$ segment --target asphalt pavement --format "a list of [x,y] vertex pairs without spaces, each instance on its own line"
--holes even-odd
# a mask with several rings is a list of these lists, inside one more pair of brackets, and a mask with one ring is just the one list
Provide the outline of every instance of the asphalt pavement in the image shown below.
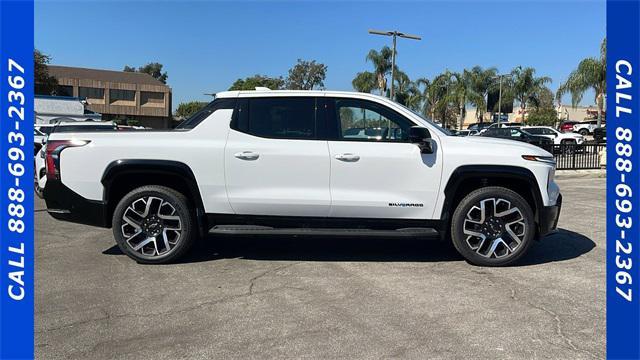
[[486,268],[469,265],[449,246],[438,242],[403,238],[381,239],[334,237],[231,236],[211,238],[197,246],[183,263],[168,265],[139,265],[117,250],[110,230],[56,221],[46,213],[43,201],[36,199],[36,356],[41,359],[237,359],[298,358],[531,359],[588,359],[605,357],[605,178],[572,178],[559,181],[564,197],[558,232],[537,242],[517,265],[504,268]]

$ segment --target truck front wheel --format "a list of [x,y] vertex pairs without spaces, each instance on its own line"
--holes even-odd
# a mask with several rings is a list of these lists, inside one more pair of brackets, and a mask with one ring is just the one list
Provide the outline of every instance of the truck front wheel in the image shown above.
[[113,231],[115,239],[120,249],[128,256],[140,263],[157,264],[166,263],[174,261],[186,253],[193,243],[196,235],[194,217],[189,209],[188,200],[184,195],[170,188],[156,185],[152,186],[145,186],[135,189],[123,197],[115,208],[112,220]]
[[514,262],[524,255],[532,242],[535,231],[535,225],[533,211],[527,201],[517,193],[509,189],[501,187],[486,187],[474,191],[467,195],[459,204],[452,217],[451,230],[452,241],[458,252],[470,263],[482,266],[503,266]]

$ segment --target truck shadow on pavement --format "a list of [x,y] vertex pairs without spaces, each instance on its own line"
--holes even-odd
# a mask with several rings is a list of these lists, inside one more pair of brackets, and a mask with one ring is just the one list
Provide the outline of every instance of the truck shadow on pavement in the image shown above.
[[[216,235],[199,242],[179,263],[193,263],[235,258],[270,261],[328,261],[389,262],[438,262],[463,260],[450,243],[418,238],[388,238],[301,236],[288,236],[262,235],[258,236],[238,235]],[[584,235],[561,228],[559,231],[533,243],[528,253],[512,266],[526,266],[573,259],[589,252],[595,247],[595,243]],[[109,255],[123,255],[116,245],[102,252]]]

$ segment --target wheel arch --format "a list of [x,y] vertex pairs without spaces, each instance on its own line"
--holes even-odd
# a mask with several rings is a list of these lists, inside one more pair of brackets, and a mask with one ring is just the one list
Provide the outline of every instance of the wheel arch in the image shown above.
[[464,196],[477,189],[488,186],[500,186],[511,189],[525,198],[531,207],[534,214],[534,220],[539,227],[539,214],[544,205],[537,180],[533,173],[528,169],[516,166],[490,165],[465,165],[455,169],[449,179],[445,187],[444,194],[445,197],[441,214],[442,226],[447,231],[442,231],[443,238],[447,235],[452,215],[457,205]]
[[[178,161],[142,159],[120,159],[112,162],[106,167],[101,180],[103,187],[103,201],[106,205],[106,216],[110,225],[112,215],[115,208],[122,197],[132,190],[141,186],[150,185],[159,185],[169,187],[184,194],[192,203],[195,208],[195,216],[202,236],[206,225],[206,218],[202,199],[194,173],[188,165]],[[149,175],[155,175],[150,178]]]

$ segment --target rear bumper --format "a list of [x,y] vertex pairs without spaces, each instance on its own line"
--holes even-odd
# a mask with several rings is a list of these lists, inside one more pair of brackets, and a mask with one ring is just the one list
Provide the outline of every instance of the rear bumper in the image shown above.
[[539,214],[539,237],[542,237],[556,230],[562,204],[562,195],[560,194],[554,206],[546,206],[542,208]]
[[48,180],[43,192],[43,197],[46,203],[48,213],[53,217],[57,219],[82,224],[101,227],[110,227],[110,222],[107,215],[108,214],[106,204],[100,201],[88,200],[67,187],[58,180]]

